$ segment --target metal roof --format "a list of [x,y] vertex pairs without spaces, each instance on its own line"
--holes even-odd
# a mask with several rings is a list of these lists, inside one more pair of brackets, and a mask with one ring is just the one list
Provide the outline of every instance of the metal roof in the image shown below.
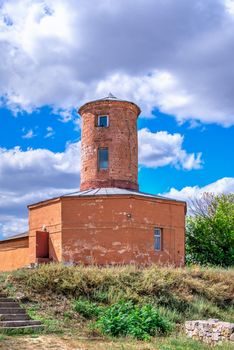
[[171,200],[180,202],[184,202],[183,201],[177,200],[170,198],[157,195],[154,195],[142,192],[131,190],[119,188],[115,188],[111,187],[109,188],[101,188],[91,189],[83,191],[79,191],[63,195],[63,196],[60,197],[74,197],[99,196],[126,195],[132,195],[137,196],[146,197],[164,200]]
[[110,92],[109,92],[108,96],[97,100],[98,101],[104,100],[117,101],[127,101],[125,100],[120,99],[115,96]]
[[11,240],[18,239],[26,237],[28,237],[29,233],[28,235],[28,232],[23,232],[25,233],[22,233],[8,237],[0,240],[0,242],[7,241]]
[[45,200],[28,205],[28,208],[46,203],[51,201],[58,200],[61,198],[74,197],[86,197],[107,196],[135,196],[151,198],[170,201],[185,203],[187,202],[171,198],[158,195],[155,195],[137,191],[119,188],[108,187],[106,188],[100,188],[90,189],[83,191],[77,191],[59,196],[51,198],[45,199]]

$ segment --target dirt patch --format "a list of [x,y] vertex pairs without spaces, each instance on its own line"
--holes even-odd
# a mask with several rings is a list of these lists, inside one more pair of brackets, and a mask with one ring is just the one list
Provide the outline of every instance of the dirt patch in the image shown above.
[[99,340],[100,341],[92,340],[88,340],[74,339],[70,337],[53,335],[41,335],[37,336],[28,336],[6,337],[0,341],[0,349],[3,350],[116,350],[157,350],[155,347],[150,345],[139,342],[138,344],[128,343],[125,341],[123,344],[122,342],[118,343]]
[[[47,350],[57,349],[70,350],[79,349],[76,344],[74,344],[72,340],[67,338],[52,336],[47,336],[41,335],[43,336],[33,337],[26,336],[16,337],[8,337],[4,339],[0,342],[0,349],[3,350],[36,350],[40,349]],[[79,350],[83,350],[82,348]]]

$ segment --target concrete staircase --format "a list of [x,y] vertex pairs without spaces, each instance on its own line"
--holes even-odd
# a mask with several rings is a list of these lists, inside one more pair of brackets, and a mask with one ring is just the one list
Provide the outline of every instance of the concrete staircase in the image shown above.
[[13,331],[34,331],[41,330],[43,327],[40,321],[31,320],[29,316],[26,314],[25,310],[21,308],[19,302],[12,300],[14,299],[9,298],[4,294],[0,294],[0,332]]

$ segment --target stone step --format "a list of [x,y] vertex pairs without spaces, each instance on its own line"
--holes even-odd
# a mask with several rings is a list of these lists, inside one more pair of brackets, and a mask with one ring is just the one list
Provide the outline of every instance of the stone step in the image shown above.
[[2,327],[11,328],[18,327],[35,326],[40,326],[41,324],[41,322],[40,321],[30,320],[18,320],[14,321],[0,321],[0,328]]
[[3,314],[5,315],[0,315],[0,321],[17,321],[17,320],[21,321],[30,320],[30,317],[26,314]]
[[19,307],[19,303],[18,302],[14,302],[14,301],[12,302],[0,302],[0,310],[1,308],[14,307],[12,308],[16,307]]
[[36,261],[37,264],[47,264],[53,261],[52,260],[51,258],[37,258]]
[[26,311],[20,306],[19,302],[14,301],[12,298],[8,298],[6,294],[0,292],[0,333],[4,333],[10,331],[19,332],[32,331],[38,331],[44,328],[40,321],[32,320],[30,318],[26,313]]
[[4,297],[0,297],[0,301],[1,303],[4,302],[14,302],[15,300],[11,298]]
[[0,333],[5,333],[9,331],[25,332],[26,331],[39,331],[43,329],[43,325],[29,325],[31,326],[26,326],[22,327],[18,326],[14,327],[0,327]]
[[26,313],[25,310],[19,307],[11,308],[3,307],[1,308],[0,309],[0,315],[9,314],[24,314]]

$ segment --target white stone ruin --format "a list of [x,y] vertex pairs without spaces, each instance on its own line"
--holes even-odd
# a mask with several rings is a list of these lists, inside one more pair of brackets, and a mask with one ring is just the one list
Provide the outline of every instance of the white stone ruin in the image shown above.
[[220,321],[216,319],[208,319],[210,320],[205,320],[185,321],[185,330],[187,337],[198,340],[213,345],[220,344],[224,341],[230,341],[234,342],[234,323],[224,322]]

